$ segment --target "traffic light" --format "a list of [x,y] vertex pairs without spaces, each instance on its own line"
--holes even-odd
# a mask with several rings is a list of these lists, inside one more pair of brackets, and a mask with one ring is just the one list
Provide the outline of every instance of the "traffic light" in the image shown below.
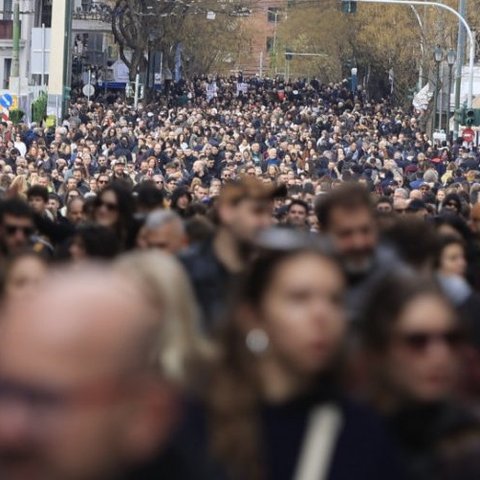
[[465,110],[464,108],[460,108],[455,111],[455,121],[460,125],[465,125]]
[[342,0],[342,12],[344,13],[351,14],[356,13],[357,9],[357,0]]
[[475,120],[476,120],[475,110],[470,108],[471,109],[467,109],[465,113],[465,125],[470,126],[472,126],[476,124]]

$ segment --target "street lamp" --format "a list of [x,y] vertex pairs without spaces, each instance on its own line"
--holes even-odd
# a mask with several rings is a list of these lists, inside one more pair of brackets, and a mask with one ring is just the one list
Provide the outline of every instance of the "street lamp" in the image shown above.
[[436,127],[437,111],[438,96],[439,92],[440,78],[440,64],[442,60],[443,56],[443,50],[438,45],[434,51],[434,58],[436,65],[436,79],[434,97],[433,120],[433,131],[435,132]]
[[451,111],[450,113],[451,102],[451,98],[452,76],[452,70],[454,65],[456,61],[456,51],[453,49],[449,49],[446,56],[449,69],[448,82],[448,86],[447,109],[447,116],[446,125],[447,137],[451,144],[452,142],[452,136],[450,130],[450,119]]

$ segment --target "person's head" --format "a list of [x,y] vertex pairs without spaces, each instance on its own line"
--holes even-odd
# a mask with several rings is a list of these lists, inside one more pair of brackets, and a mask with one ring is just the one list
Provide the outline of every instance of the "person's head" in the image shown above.
[[126,168],[126,158],[122,156],[120,156],[115,162],[113,167],[113,171],[116,176],[123,176],[125,172]]
[[381,214],[389,214],[393,212],[393,204],[392,200],[388,197],[383,197],[379,198],[376,204],[376,211]]
[[308,204],[302,200],[298,199],[293,199],[290,203],[287,210],[286,223],[292,226],[299,228],[305,228],[307,224],[307,219],[309,211]]
[[461,339],[461,332],[453,309],[437,288],[424,279],[409,273],[387,277],[376,286],[366,304],[362,325],[365,345],[372,362],[371,366],[379,400],[385,403],[385,407],[395,407],[396,403],[409,402],[435,402],[445,399],[452,391],[455,381],[458,365],[457,349]]
[[50,479],[92,480],[98,478],[116,478],[132,467],[154,456],[167,441],[174,421],[174,393],[166,371],[154,360],[163,344],[158,340],[163,334],[164,309],[126,275],[120,275],[105,267],[79,267],[71,270],[57,272],[46,280],[28,302],[11,302],[2,316],[0,350],[0,477],[12,480],[27,478],[31,480]]
[[217,213],[220,225],[225,229],[240,243],[246,245],[250,245],[258,233],[272,225],[273,199],[277,196],[284,194],[284,187],[277,187],[273,184],[265,185],[262,181],[255,177],[244,177],[239,180],[229,182],[223,186],[217,202]]
[[195,201],[201,202],[207,199],[209,194],[209,189],[206,185],[200,184],[194,190],[194,197]]
[[44,258],[32,251],[27,250],[9,259],[7,264],[3,273],[3,301],[14,301],[23,299],[24,301],[32,295],[41,282],[45,277],[47,273],[47,264]]
[[146,248],[162,250],[172,254],[176,254],[186,246],[187,241],[184,224],[182,219],[176,212],[169,210],[157,210],[150,213],[147,217],[144,225],[142,233]]
[[122,183],[112,183],[100,192],[96,198],[94,214],[95,223],[105,227],[117,229],[118,231],[122,230],[122,235],[127,233],[123,231],[131,225],[134,209],[134,202],[130,191]]
[[364,274],[371,267],[377,242],[377,231],[374,214],[373,205],[369,193],[363,186],[356,184],[345,184],[320,197],[315,207],[321,230],[327,234],[345,269],[348,274]]
[[12,198],[4,201],[0,205],[0,239],[4,252],[8,255],[12,255],[21,251],[28,247],[31,237],[35,231],[34,224],[34,214],[31,208],[26,202],[19,198]]
[[83,197],[76,197],[69,201],[67,205],[67,210],[66,215],[68,220],[74,225],[79,225],[85,221],[85,214],[84,209],[85,201]]
[[[320,377],[329,375],[333,372],[344,338],[346,323],[342,301],[344,284],[342,274],[334,262],[313,246],[303,248],[298,245],[290,250],[265,252],[252,264],[241,285],[236,301],[232,305],[228,324],[220,345],[223,354],[213,370],[215,382],[209,388],[209,398],[213,408],[215,434],[224,441],[214,443],[215,453],[229,463],[232,468],[242,472],[242,478],[254,478],[255,462],[258,458],[258,446],[259,440],[251,430],[239,427],[254,421],[251,417],[261,402],[281,403],[318,388]],[[235,463],[231,455],[240,444],[245,455],[251,457],[244,465]],[[287,230],[288,234],[299,235],[296,231]],[[230,435],[221,435],[229,431]]]
[[465,243],[457,236],[441,236],[436,265],[439,273],[443,275],[464,277],[466,273],[467,265],[465,250]]
[[112,260],[120,251],[120,246],[119,241],[115,233],[112,229],[103,226],[92,224],[85,224],[78,227],[74,236],[71,241],[69,248],[70,258],[75,262],[85,261],[89,259],[106,260]]
[[38,185],[34,185],[29,188],[27,192],[27,196],[28,202],[33,211],[38,214],[43,214],[46,210],[49,198],[48,188]]
[[53,193],[50,193],[49,196],[48,206],[47,207],[54,216],[55,217],[57,216],[58,212],[62,206],[60,198],[57,194]]
[[461,212],[462,207],[462,203],[459,195],[455,193],[451,193],[447,195],[446,195],[443,201],[442,206],[442,210],[444,210],[452,214],[459,215]]

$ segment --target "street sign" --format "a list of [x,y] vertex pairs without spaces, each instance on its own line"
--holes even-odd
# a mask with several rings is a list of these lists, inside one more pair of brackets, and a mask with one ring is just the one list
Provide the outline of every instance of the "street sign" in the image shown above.
[[94,86],[90,84],[87,84],[83,87],[82,91],[85,96],[89,97],[94,95],[95,91],[95,90]]
[[8,109],[12,106],[14,102],[13,99],[12,95],[8,93],[6,93],[0,97],[0,105],[5,108]]
[[464,142],[471,143],[472,143],[475,137],[475,133],[473,129],[469,128],[465,128],[463,131],[462,137]]

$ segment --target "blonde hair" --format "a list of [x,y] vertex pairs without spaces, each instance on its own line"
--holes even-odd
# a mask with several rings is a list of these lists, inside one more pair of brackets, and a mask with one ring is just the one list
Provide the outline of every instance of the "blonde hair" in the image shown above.
[[200,328],[199,323],[200,314],[193,291],[187,276],[178,260],[169,254],[160,251],[131,252],[122,256],[114,263],[114,268],[118,273],[127,275],[130,280],[136,283],[141,291],[159,313],[159,321],[163,322],[155,354],[159,369],[167,378],[183,385],[191,382],[193,374],[191,369],[199,367],[208,356],[211,349],[206,340],[201,337],[199,333]]

